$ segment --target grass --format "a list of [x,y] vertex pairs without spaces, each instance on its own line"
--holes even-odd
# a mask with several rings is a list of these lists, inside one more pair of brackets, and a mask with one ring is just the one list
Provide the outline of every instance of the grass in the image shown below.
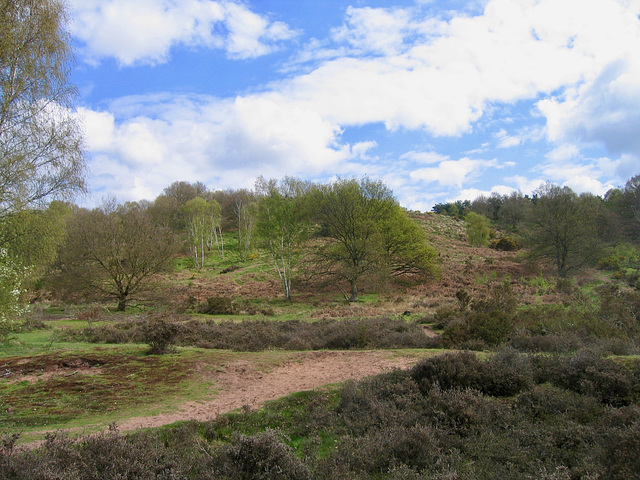
[[132,344],[118,345],[56,342],[51,339],[55,328],[86,327],[86,321],[66,319],[47,321],[48,329],[18,333],[10,344],[0,344],[0,374],[8,373],[0,379],[0,420],[4,433],[22,433],[21,441],[28,442],[42,439],[46,431],[68,429],[84,434],[104,430],[109,424],[135,417],[141,417],[176,411],[178,407],[190,401],[205,401],[216,394],[214,374],[226,364],[245,361],[257,366],[258,371],[266,372],[291,358],[291,352],[279,351],[248,353],[191,348],[180,348],[176,354],[157,356],[144,355],[148,346]]
[[[199,359],[188,353],[158,357],[144,355],[145,347],[140,346],[76,348],[71,351],[59,351],[19,359],[3,358],[3,370],[16,371],[0,382],[0,420],[9,431],[37,432],[44,429],[77,428],[96,423],[106,425],[118,419],[134,416],[151,414],[150,408],[156,411],[168,411],[187,400],[204,398],[211,395],[211,385],[195,374],[194,365]],[[26,379],[14,384],[13,377]]]

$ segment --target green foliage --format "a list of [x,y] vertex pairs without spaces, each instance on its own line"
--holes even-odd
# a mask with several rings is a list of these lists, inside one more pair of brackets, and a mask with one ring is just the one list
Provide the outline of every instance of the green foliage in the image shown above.
[[478,214],[474,212],[470,212],[465,216],[467,236],[471,245],[479,247],[487,246],[489,243],[490,228],[489,227],[490,224],[488,219],[483,215]]
[[200,268],[204,267],[206,253],[216,245],[222,258],[224,258],[224,246],[222,234],[220,229],[221,215],[221,210],[220,206],[215,199],[206,200],[199,196],[190,200],[183,205],[180,210],[186,217],[186,222],[187,236],[195,267]]
[[116,299],[118,311],[124,311],[130,300],[147,288],[154,276],[168,268],[177,250],[178,245],[168,228],[154,225],[144,207],[135,203],[121,205],[105,202],[102,207],[91,210],[79,210],[69,218],[67,240],[60,252],[57,273],[51,280],[50,286],[54,291],[73,299],[80,295]]
[[554,266],[559,277],[564,277],[570,272],[597,260],[599,255],[600,243],[597,233],[597,226],[594,216],[590,210],[588,200],[578,196],[569,187],[561,187],[547,183],[536,191],[534,201],[528,215],[529,227],[527,233],[527,241],[530,246],[529,254],[531,258],[550,261]]
[[328,241],[317,250],[313,270],[332,279],[334,283],[347,282],[350,288],[344,290],[345,298],[351,301],[358,301],[359,281],[366,275],[376,275],[381,283],[385,282],[389,274],[425,277],[434,273],[435,251],[426,244],[426,237],[399,206],[388,188],[381,182],[365,178],[358,180],[339,180],[318,190],[320,208],[318,218]]
[[53,198],[66,196],[84,189],[84,160],[82,150],[82,136],[78,118],[70,107],[76,91],[69,82],[72,59],[69,35],[66,29],[66,11],[64,2],[56,0],[5,0],[0,3],[0,177],[3,181],[0,196],[0,217],[5,218],[23,209],[38,206]]
[[437,214],[442,214],[458,219],[464,218],[467,213],[467,211],[471,204],[471,202],[467,200],[459,200],[455,202],[445,203],[438,203],[432,207],[432,211]]
[[[505,343],[510,337],[516,325],[516,319],[515,315],[517,303],[510,286],[507,282],[493,285],[490,296],[473,300],[465,291],[459,291],[459,300],[462,308],[457,311],[453,310],[442,310],[437,313],[436,318],[439,326],[444,328],[443,337],[444,344],[451,347],[470,347],[482,349],[487,346],[495,346]],[[467,311],[466,305],[471,306]]]
[[382,239],[382,247],[384,251],[384,261],[387,271],[394,277],[410,278],[414,280],[437,276],[438,272],[436,265],[438,254],[436,250],[427,243],[426,235],[423,229],[407,215],[406,211],[397,205],[391,211],[388,217],[382,219],[379,226]]
[[309,238],[310,226],[310,205],[309,184],[293,178],[285,177],[278,186],[275,180],[268,182],[261,178],[255,183],[259,196],[257,215],[257,233],[261,244],[270,254],[282,285],[285,299],[290,300],[291,296],[292,280],[302,254],[303,243]]
[[3,225],[2,243],[7,249],[10,255],[25,267],[29,267],[30,276],[42,275],[48,266],[56,260],[58,251],[66,236],[66,219],[72,211],[69,206],[61,202],[53,201],[46,209],[38,210],[24,209],[8,218]]
[[26,269],[15,262],[4,248],[0,248],[0,342],[5,341],[10,333],[17,327],[17,321],[27,310],[23,297],[24,293],[23,284],[23,280],[26,274]]
[[599,264],[600,268],[613,271],[616,278],[622,279],[628,284],[640,289],[640,252],[637,247],[626,243],[622,243],[615,246],[609,254],[600,259]]
[[497,250],[504,251],[518,251],[521,247],[520,243],[512,237],[506,236],[498,239],[495,239],[490,242],[490,247]]

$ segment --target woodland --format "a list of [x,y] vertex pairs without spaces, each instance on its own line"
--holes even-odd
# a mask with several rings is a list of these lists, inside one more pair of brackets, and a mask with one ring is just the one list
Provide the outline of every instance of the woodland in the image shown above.
[[[68,110],[75,92],[68,82],[71,53],[64,28],[65,6],[56,0],[0,1],[0,478],[13,479],[557,479],[637,479],[640,465],[640,174],[602,196],[576,193],[566,186],[543,184],[529,197],[518,192],[434,205],[432,213],[404,209],[383,181],[365,177],[313,183],[294,178],[256,179],[253,189],[211,190],[199,182],[175,181],[153,200],[123,203],[109,198],[93,209],[74,203],[87,188],[81,130]],[[277,378],[287,389],[274,389]]]

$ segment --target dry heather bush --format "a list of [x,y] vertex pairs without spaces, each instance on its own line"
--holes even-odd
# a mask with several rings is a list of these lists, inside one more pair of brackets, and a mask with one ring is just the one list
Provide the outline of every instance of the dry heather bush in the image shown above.
[[551,374],[549,379],[554,385],[586,395],[595,397],[605,404],[616,406],[627,405],[638,398],[640,391],[640,363],[636,361],[631,369],[619,364],[612,360],[603,358],[589,351],[584,351],[558,362],[555,367],[548,370]]
[[169,314],[150,314],[140,326],[142,340],[149,345],[148,355],[161,355],[175,352],[174,342],[179,330],[178,326]]
[[233,480],[243,480],[247,479],[258,480],[269,480],[277,478],[284,480],[307,480],[311,478],[311,473],[305,464],[297,457],[292,449],[283,442],[282,436],[273,430],[268,429],[263,433],[254,437],[242,435],[235,435],[231,444],[221,447],[217,453],[213,468],[214,472],[226,479]]
[[534,380],[533,368],[528,357],[519,354],[512,350],[506,350],[494,355],[491,359],[484,361],[479,360],[475,354],[468,352],[446,354],[428,358],[420,362],[410,370],[411,377],[416,383],[423,394],[428,395],[435,386],[445,391],[452,389],[474,389],[491,396],[513,396],[531,387]]
[[183,316],[153,315],[145,320],[137,320],[108,325],[65,331],[58,334],[58,339],[73,341],[81,340],[96,343],[149,343],[158,352],[172,344],[205,348],[234,349],[240,351],[258,351],[274,348],[293,350],[376,348],[427,348],[437,346],[439,340],[427,337],[420,326],[400,319],[384,318],[365,319],[323,320],[315,322],[256,320],[245,320],[241,322],[227,321],[222,322],[189,320]]

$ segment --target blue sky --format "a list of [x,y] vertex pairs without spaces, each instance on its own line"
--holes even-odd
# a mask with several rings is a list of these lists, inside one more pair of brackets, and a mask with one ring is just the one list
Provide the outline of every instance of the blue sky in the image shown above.
[[369,177],[385,180],[403,206],[428,212],[435,203],[519,190],[528,195],[545,180],[602,195],[640,172],[640,0],[349,0],[71,0],[70,26],[77,62],[71,78],[80,91],[77,110],[85,131],[92,203],[111,195],[122,201],[154,198],[174,180],[200,181],[212,189],[251,188],[257,176],[279,178],[288,175],[321,182],[337,177]]

